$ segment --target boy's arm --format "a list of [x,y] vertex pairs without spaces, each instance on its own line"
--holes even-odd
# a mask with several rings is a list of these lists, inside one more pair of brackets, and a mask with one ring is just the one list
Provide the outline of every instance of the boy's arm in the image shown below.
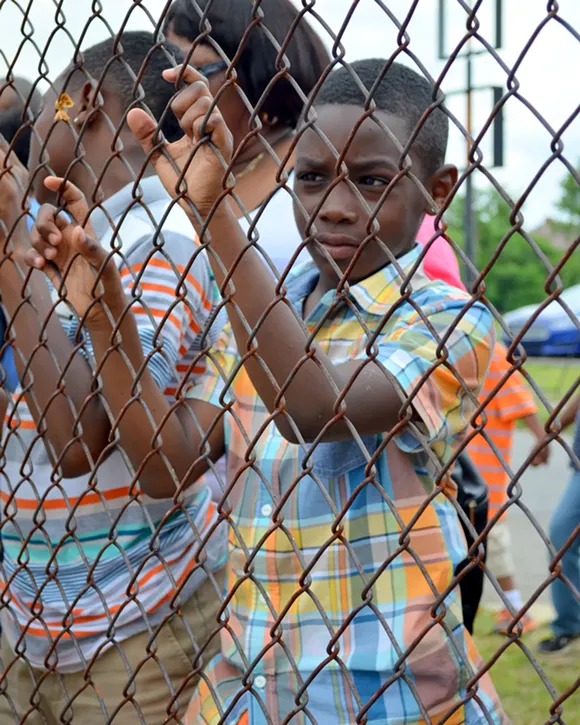
[[[23,257],[31,242],[26,225],[26,217],[17,218],[21,215],[23,190],[26,186],[26,171],[11,153],[8,159],[6,145],[0,141],[0,220],[4,228],[0,227],[0,242],[8,254],[0,265],[0,288],[3,305],[11,322],[10,332],[16,365],[26,402],[39,432],[43,435],[47,450],[54,463],[60,465],[64,477],[75,477],[90,469],[86,448],[94,461],[106,444],[108,433],[108,420],[97,396],[93,394],[93,377],[89,366],[76,351],[57,317],[46,280],[40,273],[33,270],[26,281],[27,268]],[[1,172],[4,166],[11,167],[10,171]]]
[[[538,417],[537,413],[532,413],[522,417],[521,419],[528,429],[532,432],[536,439],[536,444],[541,444],[545,441],[546,433]],[[538,450],[531,464],[535,466],[546,464],[548,463],[550,456],[550,449],[548,443],[546,443]]]
[[[340,364],[334,364],[317,345],[309,342],[310,336],[287,301],[278,294],[272,277],[256,250],[250,248],[235,265],[248,242],[235,219],[227,213],[217,215],[210,223],[212,267],[219,285],[223,285],[225,276],[213,255],[230,271],[235,292],[228,311],[240,355],[255,346],[256,352],[246,358],[244,364],[260,397],[270,412],[277,415],[276,422],[281,433],[291,442],[314,441],[321,433],[325,442],[352,438],[352,426],[362,436],[390,431],[403,419],[422,423],[429,441],[451,437],[464,428],[474,410],[482,372],[487,367],[493,342],[492,321],[490,313],[477,304],[467,309],[465,299],[460,293],[454,298],[416,313],[409,305],[392,336],[378,335],[374,343],[355,360]],[[256,329],[255,344],[247,328]],[[439,351],[439,341],[446,337],[445,348]],[[335,418],[342,406],[345,411],[344,417]],[[367,335],[361,326],[360,337]],[[298,436],[289,418],[299,430]]]
[[[156,382],[146,362],[135,316],[120,305],[116,309],[110,307],[114,322],[93,319],[87,326],[102,381],[102,391],[112,413],[119,436],[119,443],[129,457],[145,493],[154,498],[172,497],[180,487],[187,487],[209,469],[208,458],[216,462],[223,454],[223,420],[218,409],[203,401],[181,401],[171,405]],[[217,417],[219,421],[205,441],[205,435]],[[139,371],[137,378],[134,371]]]
[[542,440],[545,436],[545,431],[538,417],[537,413],[533,413],[522,416],[521,420],[524,424],[533,434],[537,440]]
[[[389,431],[399,422],[402,403],[419,379],[436,362],[437,346],[425,324],[418,324],[413,334],[406,337],[408,348],[401,355],[399,345],[389,345],[364,359],[336,365],[310,340],[303,324],[282,294],[277,291],[276,283],[254,248],[248,248],[248,241],[225,202],[215,203],[223,193],[223,166],[214,149],[228,162],[231,157],[231,137],[217,108],[212,111],[213,100],[207,87],[193,68],[182,68],[184,81],[192,84],[178,95],[171,106],[187,135],[179,141],[165,146],[165,155],[157,150],[154,123],[147,114],[138,110],[131,111],[128,118],[130,126],[154,165],[159,176],[170,193],[178,187],[179,177],[174,168],[185,169],[189,197],[203,218],[209,218],[208,228],[211,236],[209,254],[216,279],[224,294],[230,297],[228,311],[238,348],[256,391],[271,413],[281,433],[290,441],[313,440],[322,435],[326,440],[350,438],[353,425],[361,435]],[[474,369],[481,364],[485,370],[489,356],[489,321],[471,320],[482,314],[475,306],[458,323],[459,337],[475,328],[473,345],[467,337],[456,345],[456,359],[472,357]],[[458,383],[449,369],[439,364],[422,386],[423,392],[447,379],[445,408],[451,410],[456,404]],[[418,357],[416,347],[424,334],[428,343],[426,353],[412,371]],[[476,391],[480,382],[477,373],[469,369],[471,392]],[[166,80],[177,81],[180,69],[163,73]],[[434,418],[426,424],[433,434],[441,423]],[[440,317],[442,324],[449,326],[453,319],[447,314]],[[413,407],[427,397],[421,394],[414,397]],[[202,137],[211,138],[212,146],[200,142]],[[190,209],[186,208],[194,225],[197,221]],[[430,416],[433,411],[420,411],[420,417],[425,422],[423,412]],[[231,283],[223,288],[227,274]],[[174,166],[167,161],[167,154],[173,159]],[[463,301],[456,311],[462,313]]]
[[[183,249],[183,237],[166,235],[163,251],[153,254],[151,245],[144,245],[145,264],[129,257],[122,277],[109,253],[80,228],[69,225],[72,229],[49,243],[43,240],[28,257],[32,265],[46,268],[46,258],[55,255],[48,251],[53,244],[63,261],[73,254],[81,255],[78,266],[70,271],[75,275],[69,284],[80,291],[73,300],[78,316],[84,319],[102,386],[102,394],[112,414],[118,442],[129,457],[145,493],[154,497],[172,497],[181,485],[188,486],[208,469],[208,459],[217,460],[223,453],[223,428],[221,411],[203,401],[180,401],[172,405],[163,393],[174,372],[181,344],[187,344],[188,325],[197,333],[204,317],[209,318],[212,305],[208,298],[214,291],[202,257],[179,286],[190,291],[181,300],[176,294],[178,277],[174,278],[173,285],[162,274],[169,265],[165,260],[194,255],[199,250],[191,240],[188,250]],[[69,212],[78,221],[85,220],[88,210],[83,196],[71,183],[61,191]],[[94,296],[95,270],[99,270],[100,283]],[[212,432],[206,442],[205,431],[211,428]],[[63,181],[54,179],[54,185],[59,186]],[[198,278],[191,278],[195,271],[199,272]],[[197,297],[191,290],[197,285]],[[65,246],[70,246],[70,252],[64,253]]]
[[[538,444],[544,444],[533,459],[532,465],[536,466],[548,462],[550,454],[549,440],[546,440],[546,433],[536,416],[529,416],[523,420],[536,437]],[[580,394],[574,398],[564,407],[559,419],[563,431],[575,422],[580,406]],[[532,420],[530,425],[529,419],[535,417],[536,421]]]
[[574,397],[565,407],[560,417],[560,422],[563,430],[565,429],[574,423],[580,409],[580,394]]
[[533,448],[534,454],[532,465],[536,466],[548,463],[550,455],[549,445],[546,439],[546,432],[537,414],[537,406],[532,393],[524,377],[518,370],[514,370],[511,364],[505,357],[506,350],[499,344],[494,353],[494,368],[501,379],[501,385],[494,395],[499,415],[504,422],[509,423],[521,420],[535,437],[536,441]]

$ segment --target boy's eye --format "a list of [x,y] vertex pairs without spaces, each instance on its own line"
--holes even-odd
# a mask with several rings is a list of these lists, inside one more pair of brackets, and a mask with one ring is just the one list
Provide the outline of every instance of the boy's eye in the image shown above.
[[372,176],[365,176],[359,178],[359,184],[367,186],[372,186],[376,187],[383,186],[387,186],[390,182],[390,180],[384,177]]
[[323,175],[317,172],[312,172],[304,171],[306,172],[301,172],[297,174],[297,179],[304,182],[311,183],[317,183],[323,180]]

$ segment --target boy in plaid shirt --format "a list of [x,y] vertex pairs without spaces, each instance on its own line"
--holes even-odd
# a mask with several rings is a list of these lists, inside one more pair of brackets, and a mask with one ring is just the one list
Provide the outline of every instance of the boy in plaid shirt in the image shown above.
[[[452,582],[454,568],[466,555],[455,508],[435,481],[455,442],[469,422],[493,346],[493,325],[489,310],[460,291],[426,277],[415,238],[431,198],[440,206],[456,184],[458,170],[444,163],[448,131],[447,117],[439,108],[429,113],[402,164],[401,151],[435,97],[432,84],[400,64],[368,59],[351,66],[378,106],[372,117],[360,123],[366,96],[348,70],[340,68],[327,78],[316,100],[317,126],[341,154],[348,180],[337,173],[337,157],[314,130],[305,130],[298,141],[294,165],[297,221],[313,260],[288,275],[281,290],[256,249],[240,229],[227,200],[217,201],[224,189],[224,165],[232,155],[232,138],[201,75],[191,67],[163,73],[165,81],[176,82],[181,72],[187,85],[171,104],[186,137],[165,147],[179,168],[185,168],[189,197],[209,226],[211,267],[227,298],[230,323],[211,353],[207,372],[190,386],[188,406],[199,426],[181,454],[173,445],[175,470],[187,471],[181,485],[193,483],[210,448],[224,442],[215,420],[223,422],[228,458],[228,487],[219,507],[230,526],[227,617],[222,617],[221,652],[208,667],[187,714],[190,723],[300,723],[417,725],[438,722],[474,725],[508,723],[487,674],[474,677],[480,662],[461,620],[461,606]],[[154,124],[143,112],[132,111],[128,120],[167,189],[176,189],[176,168],[155,150]],[[104,262],[98,246],[79,230],[75,248],[94,265]],[[172,480],[143,474],[140,484],[152,496],[168,495]],[[104,295],[109,308],[119,308],[119,287],[112,275]],[[184,436],[178,420],[169,411],[162,438]],[[402,168],[409,166],[428,194]],[[44,260],[35,251],[30,262],[42,266]],[[195,147],[204,136],[213,143]]]

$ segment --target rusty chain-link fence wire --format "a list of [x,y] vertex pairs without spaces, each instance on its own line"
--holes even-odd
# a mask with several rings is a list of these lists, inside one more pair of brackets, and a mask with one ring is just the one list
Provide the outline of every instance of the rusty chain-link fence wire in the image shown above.
[[[193,380],[202,380],[210,363],[224,362],[211,348],[237,301],[229,277],[222,286],[223,301],[196,307],[190,299],[205,254],[215,255],[208,234],[180,260],[171,257],[180,201],[191,205],[182,179],[170,204],[151,192],[146,161],[127,152],[126,110],[111,119],[101,98],[84,108],[65,102],[83,85],[71,79],[79,73],[103,94],[108,73],[118,60],[132,80],[132,106],[150,108],[150,99],[140,84],[153,57],[174,64],[174,48],[165,49],[164,23],[172,2],[126,2],[126,19],[109,2],[0,1],[0,102],[10,96],[19,118],[0,172],[3,251],[1,289],[7,324],[3,362],[6,387],[11,349],[20,381],[3,428],[2,499],[2,673],[0,677],[1,723],[186,723],[185,709],[197,681],[217,700],[215,681],[203,668],[218,649],[220,634],[243,665],[239,689],[214,722],[238,722],[244,693],[249,693],[264,722],[319,722],[309,708],[309,692],[329,667],[350,682],[353,710],[345,706],[345,722],[369,723],[375,703],[387,693],[405,689],[419,715],[387,714],[390,722],[460,723],[462,703],[479,702],[482,722],[496,723],[481,696],[481,677],[516,649],[549,696],[550,706],[536,714],[536,723],[567,723],[578,690],[577,667],[571,659],[565,688],[552,683],[522,631],[523,619],[556,580],[564,585],[580,607],[580,595],[561,569],[564,554],[577,556],[578,525],[560,548],[554,545],[523,497],[525,476],[535,457],[548,446],[580,465],[557,420],[580,388],[577,374],[557,400],[548,398],[529,370],[521,341],[544,309],[560,307],[580,334],[580,321],[562,294],[562,274],[578,253],[578,233],[554,263],[526,227],[521,209],[548,168],[557,163],[579,185],[580,176],[564,142],[565,131],[577,121],[578,107],[560,127],[552,127],[519,88],[518,72],[531,46],[546,27],[557,25],[579,44],[579,33],[556,2],[545,2],[543,18],[513,63],[508,63],[480,29],[485,3],[449,2],[461,11],[464,31],[438,76],[413,41],[412,24],[433,17],[433,2],[418,0],[397,15],[389,3],[372,2],[396,32],[396,42],[381,49],[386,62],[403,61],[435,84],[433,99],[404,148],[386,125],[364,85],[352,69],[344,35],[360,2],[345,10],[338,32],[325,18],[329,3],[303,0],[281,36],[269,28],[268,2],[239,0],[251,22],[241,31],[231,3],[220,19],[237,37],[238,52],[228,53],[213,35],[208,16],[220,0],[188,4],[198,32],[191,49],[197,66],[224,60],[217,102],[231,103],[248,126],[233,133],[239,148],[229,167],[239,178],[234,194],[250,236],[270,266],[268,234],[287,236],[283,211],[266,212],[282,199],[296,200],[297,216],[308,214],[287,183],[297,136],[267,136],[277,122],[262,111],[279,87],[301,99],[309,125],[316,127],[316,97],[329,72],[347,67],[368,101],[363,111],[400,151],[399,166],[378,206],[407,178],[433,204],[408,158],[421,128],[435,110],[444,108],[454,134],[470,137],[460,116],[442,105],[448,77],[470,44],[495,62],[503,74],[503,93],[470,141],[469,158],[436,222],[423,256],[441,240],[448,208],[471,174],[488,182],[509,206],[509,226],[487,259],[477,267],[453,237],[445,239],[474,277],[465,307],[443,336],[433,329],[420,306],[414,309],[436,338],[436,357],[402,399],[399,421],[372,450],[341,405],[356,376],[337,395],[333,425],[344,424],[366,470],[359,488],[349,497],[338,483],[330,492],[312,461],[323,434],[305,443],[298,422],[289,423],[303,450],[301,467],[281,492],[277,466],[261,471],[261,434],[230,397],[233,371],[228,371],[222,413],[205,422],[186,412],[183,395]],[[76,318],[66,282],[74,261],[55,283],[51,299],[35,293],[38,273],[15,261],[36,179],[58,165],[47,151],[51,135],[60,133],[62,156],[71,156],[65,175],[91,189],[87,203],[96,234],[134,289],[122,311],[111,312],[110,347],[103,360],[82,333],[61,333]],[[515,239],[526,242],[523,253],[541,260],[545,299],[511,337],[504,374],[481,400],[457,370],[472,425],[442,462],[412,414],[419,390],[441,368],[451,369],[447,344],[457,324],[481,300],[494,314],[498,338],[510,331],[485,293],[485,282]],[[422,700],[438,677],[439,662],[432,658],[422,686],[413,676],[413,658],[436,629],[460,659],[463,637],[449,622],[452,593],[461,578],[484,568],[487,584],[511,613],[506,635],[495,640],[495,652],[474,666],[446,709]],[[373,551],[374,570],[365,569],[353,531],[343,525],[361,490],[376,484],[379,457],[408,428],[422,442],[423,464],[435,482],[409,512],[383,491],[384,516],[391,519],[391,539],[382,556]],[[496,114],[517,101],[527,108],[550,136],[549,149],[536,174],[516,182],[522,193],[515,201],[499,182],[485,150]],[[481,542],[505,512],[524,514],[535,533],[528,556],[545,562],[545,577],[517,612],[483,562]],[[478,432],[486,439],[509,476],[507,499],[479,536],[446,486],[454,461]],[[513,467],[486,431],[485,409],[514,371],[520,371],[539,401],[547,436]],[[444,491],[475,539],[467,565],[448,587],[438,588],[429,551],[421,548],[419,530]],[[391,671],[374,689],[359,692],[343,658],[354,616],[371,617],[394,651]],[[427,615],[417,619],[411,635],[393,630],[374,602],[382,573],[411,565],[416,588],[427,591]],[[313,583],[317,562],[334,557],[360,577],[359,597],[341,623],[334,623]],[[289,528],[289,499],[306,477],[324,500],[329,518],[315,552]],[[330,53],[325,69],[309,89],[300,86],[290,61],[293,39],[307,20],[317,29]],[[237,70],[245,48],[257,35],[276,50],[269,81],[252,102]],[[264,639],[246,651],[239,622],[229,610],[238,595],[248,589],[265,603],[269,618]],[[284,626],[305,596],[328,639],[315,643],[320,665],[303,673],[297,664],[310,634]],[[185,430],[202,437],[199,449],[191,451],[189,471],[179,467],[163,439],[177,410]],[[29,135],[40,156],[20,177],[18,213],[6,188],[18,142]],[[228,414],[241,429],[248,448],[233,451],[227,470],[211,446]],[[278,708],[262,674],[275,649],[286,657],[285,683],[292,695]],[[119,356],[133,383],[119,409],[107,400],[106,363]],[[139,68],[128,65],[120,34],[135,26],[152,34],[154,44]],[[176,494],[161,502],[146,498],[137,483],[148,465],[172,479]],[[125,321],[132,315],[157,331],[143,342],[144,363],[128,354],[122,344]],[[271,501],[256,512],[255,526],[235,514],[246,502],[239,488],[250,479],[262,486]],[[91,36],[115,39],[100,75],[92,76],[83,63]],[[277,386],[275,410],[264,422],[285,414],[285,393],[313,357],[312,328],[303,355],[287,381]],[[258,200],[242,193],[243,180],[274,161],[280,172]],[[247,344],[243,361],[265,363],[254,343],[260,326],[284,295],[284,284],[255,326],[246,320]],[[96,171],[87,162],[93,150],[82,146],[96,117],[108,154]],[[279,582],[268,564],[279,546],[294,557],[294,582]],[[166,383],[170,411],[161,415],[143,402],[152,380]],[[124,448],[125,420],[139,421],[149,454]],[[377,330],[358,314],[363,355],[376,356]],[[394,310],[411,299],[416,264],[399,282]],[[236,568],[223,584],[219,563],[234,566],[223,550],[225,531],[237,549]],[[128,183],[122,208],[107,207],[113,177]],[[184,488],[209,466],[215,504],[198,487]],[[326,198],[342,183],[360,200],[359,191],[340,165]],[[352,310],[343,281],[325,316],[331,316],[342,303]],[[48,125],[33,122],[59,99],[58,116]],[[105,440],[96,440],[88,431],[105,416]],[[551,62],[556,78],[575,71],[559,65],[556,47]],[[372,238],[379,212],[368,209],[367,235]],[[169,288],[174,301],[159,311],[154,304]],[[36,93],[45,94],[44,111],[36,108]],[[315,218],[307,220],[306,235],[314,235]],[[137,243],[146,233],[150,244],[144,252]],[[547,467],[545,497],[553,497]],[[339,162],[348,149],[331,149]],[[32,88],[15,81],[25,74]],[[57,78],[70,61],[68,76]],[[231,673],[217,674],[223,684]]]

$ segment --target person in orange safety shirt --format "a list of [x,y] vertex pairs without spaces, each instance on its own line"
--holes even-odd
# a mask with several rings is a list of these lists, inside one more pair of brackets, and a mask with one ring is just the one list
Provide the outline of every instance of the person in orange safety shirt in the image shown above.
[[[511,465],[514,435],[518,420],[522,421],[540,443],[545,439],[545,432],[537,415],[537,407],[531,392],[520,372],[513,370],[507,359],[507,349],[500,343],[496,343],[489,370],[483,384],[479,399],[482,404],[499,384],[499,389],[486,405],[484,410],[487,420],[484,430],[485,435],[479,434],[467,445],[467,451],[478,471],[489,486],[489,518],[494,517],[508,500],[508,487],[511,480],[507,470]],[[506,509],[490,530],[487,540],[487,564],[515,613],[522,608],[522,599],[515,581],[515,567],[511,551],[512,545],[508,526]],[[505,607],[497,613],[494,631],[503,634],[514,617]],[[533,459],[533,465],[548,463],[549,447],[544,446]],[[537,623],[526,614],[520,621],[525,631],[536,629]],[[494,444],[501,458],[493,450],[485,436]]]

